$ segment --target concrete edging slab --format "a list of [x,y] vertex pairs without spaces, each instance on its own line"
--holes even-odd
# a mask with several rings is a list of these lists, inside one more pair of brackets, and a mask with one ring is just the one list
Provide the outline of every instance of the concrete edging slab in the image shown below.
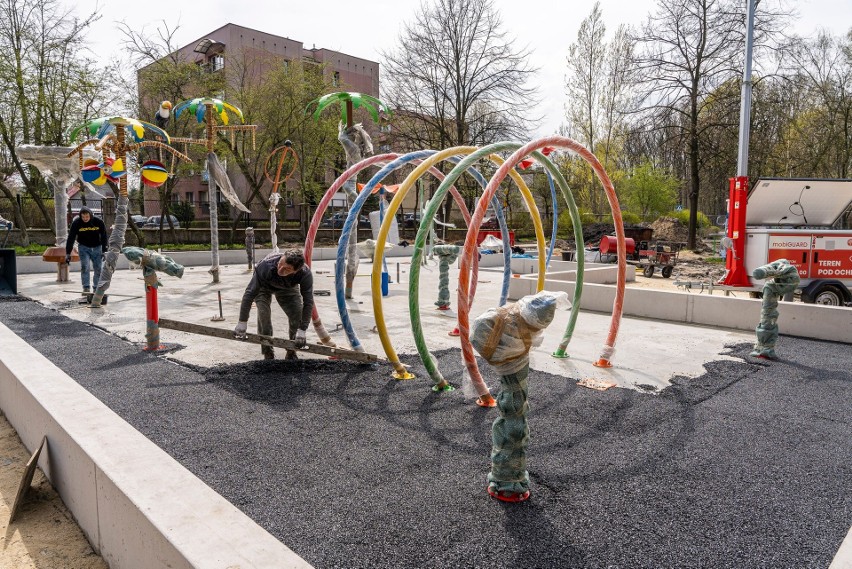
[[[739,330],[753,331],[760,320],[761,300],[757,299],[728,297],[724,296],[628,287],[625,291],[623,316],[628,316]],[[778,324],[782,334],[852,344],[852,309],[794,302],[780,304]],[[615,293],[615,268],[600,267],[586,272],[581,302],[581,309],[611,314]],[[513,278],[510,283],[509,298],[515,300],[535,292],[536,274],[523,274],[518,278]],[[574,286],[573,273],[559,273],[548,276],[544,289],[552,291],[564,291],[573,296]]]
[[191,568],[307,568],[311,566],[126,422],[4,325],[0,323],[0,407],[29,450],[38,445],[43,435],[48,436],[48,450],[41,455],[39,465],[58,492],[94,548],[112,568],[148,569],[152,567]]

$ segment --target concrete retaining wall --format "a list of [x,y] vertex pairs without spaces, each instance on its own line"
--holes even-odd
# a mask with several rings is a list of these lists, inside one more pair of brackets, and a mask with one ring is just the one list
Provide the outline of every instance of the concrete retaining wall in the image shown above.
[[[761,300],[757,299],[728,297],[717,295],[662,291],[653,289],[626,288],[623,315],[741,330],[753,331],[760,320]],[[852,343],[852,309],[791,302],[781,304],[778,322],[781,334],[848,343]],[[591,271],[586,271],[581,301],[581,310],[611,313],[615,296],[615,287],[609,284],[595,284],[594,280],[611,278],[601,271],[596,278]],[[509,298],[514,300],[535,292],[535,275],[524,275],[510,281]],[[572,273],[559,273],[552,278],[549,274],[545,286],[546,290],[565,291],[572,297],[574,292],[574,282],[569,279]]]
[[307,563],[142,435],[9,329],[0,323],[0,407],[28,449],[33,450],[46,434],[49,448],[41,455],[39,464],[58,492],[94,548],[113,569],[190,568],[309,568]]
[[[56,264],[43,261],[40,256],[17,256],[17,274],[56,273]],[[184,266],[209,266],[211,262],[211,251],[164,251],[163,253]],[[220,250],[219,255],[220,265],[236,265],[247,264],[247,258],[245,250]],[[404,247],[396,246],[385,251],[386,258],[398,258],[411,257],[413,247]],[[336,248],[318,248],[313,250],[312,260],[327,260],[336,258]],[[256,249],[255,254],[255,260],[259,261],[271,251],[270,249]],[[120,255],[117,265],[117,269],[127,269],[129,265],[127,259]],[[76,264],[72,264],[72,273],[80,267]],[[363,255],[361,259],[367,259]]]

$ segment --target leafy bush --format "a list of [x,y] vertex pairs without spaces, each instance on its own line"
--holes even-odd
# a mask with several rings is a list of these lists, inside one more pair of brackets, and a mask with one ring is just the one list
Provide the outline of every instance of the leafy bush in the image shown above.
[[624,225],[636,225],[642,222],[640,215],[630,211],[622,211],[622,217]]
[[[684,226],[688,227],[689,223],[689,210],[682,210],[680,211],[673,211],[669,212],[664,216],[678,219]],[[708,217],[700,211],[697,215],[698,228],[703,229],[711,226],[712,225]]]

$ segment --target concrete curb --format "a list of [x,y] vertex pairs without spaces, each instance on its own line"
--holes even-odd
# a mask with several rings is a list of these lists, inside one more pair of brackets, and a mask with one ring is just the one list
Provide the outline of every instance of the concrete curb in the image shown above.
[[840,547],[828,569],[852,569],[852,529],[851,527]]
[[153,567],[188,568],[307,568],[311,566],[155,445],[4,325],[0,324],[0,406],[28,450],[39,444],[43,435],[48,437],[48,451],[41,456],[39,464],[58,492],[94,548],[113,569],[149,569]]
[[[626,288],[623,315],[657,320],[752,331],[760,320],[761,300],[713,295],[639,288]],[[778,325],[782,334],[801,337],[846,343],[852,343],[852,310],[847,308],[790,302],[780,305]],[[616,267],[610,265],[589,266],[585,273],[581,304],[582,309],[596,312],[611,313],[615,294]],[[573,296],[576,274],[573,269],[559,272],[549,272],[545,284],[545,290],[566,292]],[[537,274],[521,274],[520,278],[513,278],[510,283],[509,298],[514,300],[535,292]],[[513,270],[523,273],[524,266],[515,267],[513,262]]]
[[[17,266],[17,274],[55,273],[57,269],[55,263],[46,262],[39,256],[16,256]],[[184,266],[200,266],[211,265],[211,251],[164,251],[163,254],[168,256],[178,263]],[[233,250],[220,250],[219,255],[220,265],[246,265],[248,260],[244,249]],[[405,247],[395,246],[385,250],[385,258],[410,257],[414,247]],[[337,248],[318,248],[313,250],[312,260],[328,260],[336,258]],[[272,250],[268,249],[256,249],[255,254],[255,262],[264,258]],[[116,269],[127,269],[129,264],[126,258],[120,256],[116,265]],[[79,265],[75,262],[72,266],[72,271],[77,272]],[[362,255],[362,259],[367,258]]]

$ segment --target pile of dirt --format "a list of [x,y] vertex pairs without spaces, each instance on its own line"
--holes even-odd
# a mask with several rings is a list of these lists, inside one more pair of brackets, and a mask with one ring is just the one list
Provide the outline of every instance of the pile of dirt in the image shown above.
[[[603,236],[616,234],[612,224],[599,223],[585,224],[582,229],[584,245],[587,247],[593,247],[597,246]],[[565,239],[556,239],[555,246],[561,250],[576,250],[573,231],[569,231]]]
[[688,227],[684,225],[677,219],[669,217],[660,217],[650,225],[654,231],[653,235],[654,241],[660,241],[687,242],[689,235]]
[[701,253],[696,253],[687,249],[683,249],[679,252],[677,262],[674,273],[677,280],[682,280],[708,282],[717,282],[725,275],[725,267],[724,263],[714,262],[709,262],[707,257],[712,257],[713,253],[706,247],[707,252]]

